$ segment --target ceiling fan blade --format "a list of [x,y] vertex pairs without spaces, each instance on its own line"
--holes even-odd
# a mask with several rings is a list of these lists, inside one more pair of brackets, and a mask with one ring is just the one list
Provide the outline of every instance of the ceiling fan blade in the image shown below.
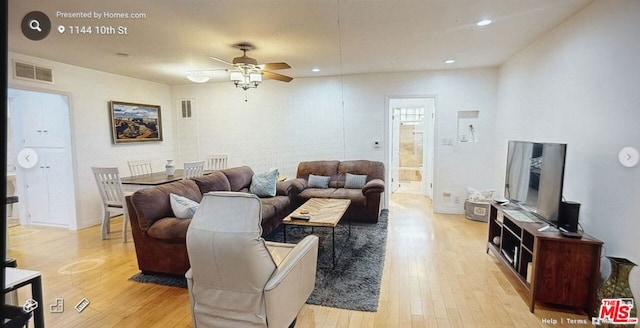
[[290,82],[293,78],[287,76],[272,72],[268,71],[263,71],[263,76],[270,79],[286,82]]
[[234,64],[228,61],[212,56],[208,56],[209,58],[223,63],[231,66],[234,66]]
[[267,63],[258,65],[258,67],[264,70],[276,70],[292,68],[287,63],[281,62],[277,62],[279,63]]

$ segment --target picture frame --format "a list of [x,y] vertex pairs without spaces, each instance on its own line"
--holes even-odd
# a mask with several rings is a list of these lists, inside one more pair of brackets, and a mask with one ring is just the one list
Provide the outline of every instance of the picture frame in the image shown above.
[[110,101],[109,104],[112,140],[114,144],[145,142],[155,142],[162,141],[161,111],[161,107],[157,105],[144,104],[116,101]]

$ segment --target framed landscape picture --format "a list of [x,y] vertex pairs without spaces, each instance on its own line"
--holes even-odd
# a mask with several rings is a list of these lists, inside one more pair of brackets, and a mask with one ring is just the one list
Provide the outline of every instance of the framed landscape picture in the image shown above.
[[161,114],[161,106],[114,101],[110,101],[109,105],[111,122],[112,138],[114,144],[139,142],[162,141]]

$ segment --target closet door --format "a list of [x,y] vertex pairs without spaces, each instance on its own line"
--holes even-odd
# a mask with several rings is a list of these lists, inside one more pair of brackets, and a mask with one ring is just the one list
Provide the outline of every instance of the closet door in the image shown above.
[[64,148],[70,135],[69,128],[68,103],[67,105],[66,97],[35,92],[28,92],[28,97],[21,97],[14,103],[12,107],[19,108],[20,113],[16,113],[23,118],[20,122],[20,130],[22,134],[22,147],[47,147]]
[[73,204],[69,199],[73,199],[73,186],[68,182],[72,175],[71,168],[67,163],[69,163],[68,152],[61,148],[34,148],[38,156],[38,163],[32,168],[25,170],[27,213],[30,222],[34,224],[39,224],[61,226],[68,226],[70,218],[73,218],[74,213]]
[[75,210],[74,209],[74,203],[69,200],[74,198],[74,193],[73,184],[69,182],[73,178],[73,173],[70,165],[71,159],[68,152],[61,148],[44,148],[39,150],[43,153],[46,160],[47,172],[47,186],[49,206],[49,220],[47,224],[68,226],[71,219],[74,219]]
[[8,89],[11,112],[11,121],[13,133],[13,147],[19,152],[24,149],[29,149],[37,153],[37,162],[34,167],[19,165],[16,169],[16,179],[20,202],[20,214],[26,218],[25,224],[36,224],[69,227],[76,221],[75,214],[74,178],[73,172],[70,132],[70,112],[68,104],[68,97],[63,95],[23,90]]
[[49,168],[47,167],[46,160],[37,150],[38,156],[38,160],[35,166],[30,168],[21,170],[23,174],[21,174],[24,179],[24,186],[26,194],[26,198],[20,198],[20,203],[26,205],[26,213],[29,223],[49,223],[49,186],[48,182]]

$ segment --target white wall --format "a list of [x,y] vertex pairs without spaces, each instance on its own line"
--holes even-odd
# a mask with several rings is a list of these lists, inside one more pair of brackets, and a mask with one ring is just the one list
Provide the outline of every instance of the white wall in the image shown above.
[[[497,77],[497,68],[435,71],[411,73],[389,73],[358,75],[339,77],[298,78],[287,84],[275,81],[265,81],[258,88],[246,91],[247,103],[243,91],[234,88],[230,82],[180,85],[171,87],[173,102],[177,104],[180,99],[189,98],[196,99],[200,150],[199,155],[203,157],[213,153],[229,153],[229,166],[248,165],[256,171],[266,170],[271,167],[278,167],[282,173],[290,177],[295,176],[298,162],[305,160],[336,159],[368,159],[386,162],[388,126],[387,97],[430,95],[436,97],[437,116],[436,139],[449,138],[456,139],[457,110],[480,110],[480,115],[477,133],[481,142],[448,146],[437,145],[434,208],[437,212],[462,213],[467,185],[485,189],[494,186],[492,171],[493,124],[495,117]],[[453,204],[453,196],[448,203],[442,197],[442,191],[450,191],[461,200]],[[375,149],[372,143],[376,140],[381,141],[382,147]],[[180,149],[191,149],[193,145],[180,143]],[[187,130],[178,134],[190,134]],[[194,156],[190,150],[188,156]]]
[[[640,0],[595,2],[516,56],[501,68],[499,79],[495,177],[496,181],[503,181],[507,139],[564,142],[568,144],[564,186],[565,199],[581,203],[580,221],[585,231],[605,242],[604,254],[627,258],[640,265],[640,166],[625,168],[616,161],[619,150],[625,146],[640,148],[640,91],[640,72],[638,35],[640,31]],[[640,294],[640,268],[632,271],[631,283],[636,299]],[[603,273],[608,276],[608,260],[602,259]]]
[[175,104],[182,98],[194,98],[196,106],[192,120],[196,120],[200,146],[198,152],[190,151],[184,155],[184,148],[190,149],[193,145],[185,144],[182,135],[189,134],[189,131],[178,131],[179,139],[180,161],[194,160],[194,154],[203,158],[209,154],[222,153],[229,153],[228,166],[248,165],[256,172],[265,171],[272,167],[277,167],[281,173],[290,177],[294,175],[299,160],[344,158],[342,119],[342,112],[338,103],[340,88],[339,80],[331,79],[318,83],[303,79],[296,79],[288,85],[275,81],[264,82],[259,88],[248,90],[246,103],[244,90],[237,89],[230,83],[187,84],[171,87]]
[[[14,88],[68,94],[70,101],[73,153],[75,172],[75,185],[77,217],[69,224],[73,228],[81,228],[99,223],[102,215],[100,198],[90,167],[95,166],[118,166],[122,176],[130,175],[125,160],[152,158],[155,170],[164,169],[165,160],[174,157],[173,119],[169,87],[165,85],[111,74],[9,52],[8,72],[13,72],[12,64],[15,60],[52,68],[54,72],[54,84],[20,80],[9,76],[9,87]],[[163,114],[162,121],[164,136],[163,142],[112,145],[108,104],[111,100],[160,105]],[[9,165],[15,157],[8,154]]]
[[[447,137],[455,140],[457,110],[479,110],[481,119],[477,131],[481,142],[476,144],[437,145],[434,209],[438,212],[461,213],[467,185],[482,188],[492,187],[491,166],[485,155],[493,144],[493,127],[497,68],[482,69],[358,75],[341,77],[299,78],[287,84],[275,81],[266,81],[258,88],[245,93],[228,83],[187,84],[170,87],[165,85],[106,73],[10,52],[10,66],[13,59],[53,68],[55,83],[51,84],[9,78],[9,87],[65,93],[70,96],[72,133],[78,216],[74,226],[79,228],[99,223],[100,201],[90,170],[90,166],[118,166],[123,175],[128,175],[126,159],[152,158],[156,170],[162,169],[166,159],[176,159],[176,165],[215,153],[229,153],[229,166],[250,165],[256,172],[278,167],[285,176],[294,177],[298,162],[305,160],[330,159],[368,159],[386,162],[388,128],[387,100],[389,96],[423,95],[435,96],[437,100],[437,141]],[[156,104],[162,106],[163,142],[120,145],[111,144],[108,104],[110,100]],[[195,99],[194,121],[181,125],[179,100],[185,98]],[[460,204],[442,198],[442,191],[450,191],[460,199]],[[191,129],[195,126],[198,136],[195,148]],[[381,148],[373,148],[373,140],[381,140]]]

